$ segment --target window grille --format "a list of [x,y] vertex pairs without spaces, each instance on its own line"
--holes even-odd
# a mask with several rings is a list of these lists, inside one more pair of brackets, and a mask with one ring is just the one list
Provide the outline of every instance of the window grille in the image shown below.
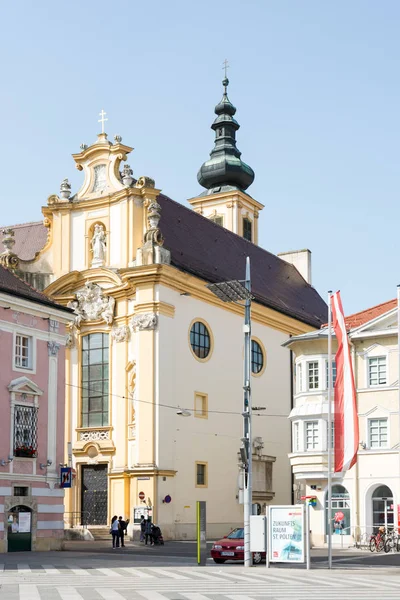
[[15,405],[14,410],[14,456],[27,457],[37,457],[37,436],[38,414],[38,407],[30,406]]

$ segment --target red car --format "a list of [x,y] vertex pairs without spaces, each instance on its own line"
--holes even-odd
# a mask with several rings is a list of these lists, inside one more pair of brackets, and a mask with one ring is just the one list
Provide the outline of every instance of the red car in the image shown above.
[[[221,564],[226,562],[227,560],[240,561],[244,561],[244,528],[236,528],[227,536],[213,544],[211,551],[211,556],[215,563]],[[265,553],[257,552],[253,552],[253,564],[260,564],[265,557]]]

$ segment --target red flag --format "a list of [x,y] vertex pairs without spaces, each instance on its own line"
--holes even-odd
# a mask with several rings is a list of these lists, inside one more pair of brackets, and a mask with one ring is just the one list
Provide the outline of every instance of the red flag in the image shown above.
[[343,309],[339,291],[331,296],[333,323],[338,345],[336,356],[336,381],[334,391],[334,417],[335,451],[335,472],[342,472],[350,469],[356,462],[359,443],[359,436],[356,394],[353,371]]

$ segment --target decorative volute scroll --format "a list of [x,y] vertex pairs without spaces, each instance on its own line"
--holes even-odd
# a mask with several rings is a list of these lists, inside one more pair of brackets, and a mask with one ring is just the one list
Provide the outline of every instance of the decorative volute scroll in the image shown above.
[[97,284],[87,281],[83,289],[76,291],[76,300],[70,301],[67,306],[75,311],[75,326],[79,328],[83,321],[91,321],[101,319],[105,321],[108,325],[112,324],[114,315],[115,301],[113,297],[104,295],[102,288]]
[[1,233],[3,234],[2,244],[6,248],[0,255],[0,264],[4,267],[11,270],[16,270],[19,265],[19,258],[12,250],[15,243],[15,234],[14,229],[8,228],[6,229],[2,229]]

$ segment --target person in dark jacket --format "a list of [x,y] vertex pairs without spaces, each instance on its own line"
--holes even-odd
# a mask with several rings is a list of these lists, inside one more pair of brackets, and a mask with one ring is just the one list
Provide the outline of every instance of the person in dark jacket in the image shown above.
[[120,527],[119,531],[121,542],[121,546],[124,547],[125,547],[124,540],[124,538],[127,533],[127,522],[120,516],[118,520],[119,522]]
[[140,542],[144,542],[145,540],[145,528],[146,524],[145,520],[144,515],[141,515],[140,528]]
[[145,545],[147,545],[149,539],[150,543],[150,545],[154,545],[152,533],[152,529],[153,527],[151,522],[150,519],[146,519],[145,522]]

